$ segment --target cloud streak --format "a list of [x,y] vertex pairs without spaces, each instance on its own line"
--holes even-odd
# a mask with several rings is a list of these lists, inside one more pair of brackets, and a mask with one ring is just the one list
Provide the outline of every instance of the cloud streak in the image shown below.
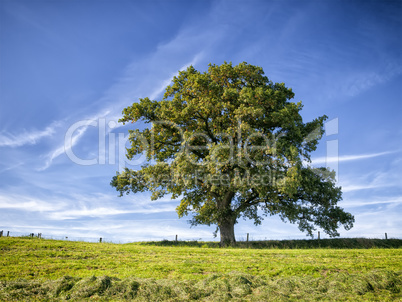
[[101,118],[107,116],[111,111],[107,110],[98,113],[88,118],[83,118],[80,122],[80,127],[76,129],[76,133],[71,133],[71,136],[67,137],[66,136],[71,128],[74,127],[75,123],[71,124],[69,128],[65,130],[65,134],[61,136],[64,138],[63,144],[58,146],[46,155],[46,160],[44,166],[43,166],[37,170],[42,171],[48,169],[56,158],[65,153],[72,150],[72,149],[80,140],[94,121],[98,121]]
[[54,122],[43,130],[38,130],[24,131],[20,134],[16,135],[9,133],[0,133],[0,147],[20,147],[26,145],[33,145],[38,143],[42,139],[46,137],[50,137],[56,133],[56,128],[60,126],[60,123]]
[[48,212],[61,210],[65,207],[64,203],[54,202],[47,202],[43,200],[26,196],[20,195],[11,194],[9,195],[0,195],[0,209],[7,209],[22,210],[32,212]]
[[24,195],[8,195],[0,192],[0,209],[17,210],[27,212],[40,212],[43,217],[47,219],[60,221],[63,220],[80,219],[86,217],[95,217],[99,218],[125,214],[155,214],[169,212],[175,212],[177,201],[166,198],[152,202],[149,197],[145,195],[137,197],[135,203],[124,203],[116,204],[116,196],[104,194],[85,195],[81,194],[73,194],[69,196],[63,197],[52,196],[43,198],[34,198]]
[[102,207],[88,208],[84,207],[73,210],[65,210],[61,211],[53,212],[47,215],[50,219],[57,220],[77,219],[85,217],[96,217],[100,218],[108,216],[112,216],[124,214],[154,214],[166,212],[175,212],[175,205],[166,205],[158,206],[154,205],[156,206],[144,208],[138,207],[134,207],[130,210],[122,210],[110,207]]
[[373,197],[369,200],[355,199],[350,199],[346,198],[342,203],[343,206],[354,207],[362,207],[370,205],[392,204],[401,205],[402,205],[402,196],[391,197],[383,197],[379,196],[381,197]]
[[352,173],[342,178],[341,184],[343,193],[350,192],[362,190],[383,190],[386,192],[399,196],[400,192],[400,180],[402,176],[400,171],[401,171],[401,162],[399,158],[396,158],[392,163],[391,167],[386,170],[380,171],[372,171],[364,173],[362,170],[359,174]]
[[[148,95],[152,99],[159,96],[171,82],[172,78],[178,74],[177,68],[173,67],[177,64],[183,64],[183,57],[175,62],[170,64],[171,65],[162,72],[160,68],[162,64],[155,66],[150,66],[134,61],[127,66],[124,72],[124,76],[116,81],[104,94],[100,101],[104,104],[104,108],[98,113],[88,118],[82,118],[80,122],[88,121],[72,135],[71,139],[56,147],[50,152],[46,156],[45,164],[37,170],[42,171],[48,169],[56,158],[65,153],[71,151],[74,146],[78,144],[86,132],[93,122],[98,122],[100,118],[104,118],[108,116],[108,120],[117,121],[121,114],[115,109],[120,107],[115,104],[128,105],[128,101],[134,96],[143,96]],[[167,53],[174,43],[174,41],[165,45],[161,45],[156,52],[148,59],[153,62],[160,62],[166,60]],[[194,65],[199,61],[202,56],[202,51],[195,54],[188,54],[184,57],[190,57],[189,61],[183,65],[180,65],[179,70],[185,70],[189,65]],[[149,74],[145,77],[142,77],[141,72]],[[64,138],[69,129],[65,129]],[[104,135],[107,135],[110,130],[109,128]],[[161,73],[163,76],[154,76]],[[154,69],[158,66],[158,70]],[[156,89],[154,87],[156,81]]]
[[319,157],[311,160],[313,165],[329,163],[334,163],[352,161],[362,160],[366,159],[373,158],[390,154],[397,152],[398,151],[385,151],[387,152],[374,153],[370,154],[350,155],[346,155],[334,157]]

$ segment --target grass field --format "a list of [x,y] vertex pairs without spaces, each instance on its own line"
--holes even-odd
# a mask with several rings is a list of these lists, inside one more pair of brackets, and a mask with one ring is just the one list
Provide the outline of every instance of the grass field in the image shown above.
[[176,301],[196,300],[207,301],[224,301],[228,300],[251,301],[280,300],[372,300],[385,301],[402,300],[402,249],[397,248],[343,249],[339,248],[289,249],[269,248],[215,248],[213,244],[206,243],[188,244],[182,243],[177,246],[173,243],[145,244],[137,243],[127,244],[91,243],[22,238],[2,237],[0,241],[0,301],[25,300],[103,300]]

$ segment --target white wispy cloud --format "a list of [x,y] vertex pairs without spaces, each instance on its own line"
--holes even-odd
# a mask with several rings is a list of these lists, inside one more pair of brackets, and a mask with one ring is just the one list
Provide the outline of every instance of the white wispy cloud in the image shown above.
[[390,189],[394,190],[400,188],[401,184],[400,180],[402,176],[400,168],[400,161],[398,165],[398,159],[393,161],[393,166],[389,169],[381,171],[376,170],[364,173],[349,173],[348,175],[342,176],[340,180],[340,184],[342,187],[342,191],[346,193],[349,192],[361,190],[377,190]]
[[376,70],[356,72],[352,74],[345,78],[345,82],[343,87],[340,87],[342,92],[350,96],[355,96],[367,90],[376,85],[386,82],[402,73],[402,65],[398,62],[394,62],[386,66],[384,70]]
[[[173,76],[177,75],[179,70],[183,70],[191,65],[195,65],[202,60],[209,48],[225,34],[224,30],[218,30],[212,26],[207,27],[204,31],[199,31],[199,25],[191,25],[180,30],[174,38],[167,42],[159,44],[154,52],[147,55],[140,60],[136,59],[128,63],[121,73],[121,76],[105,90],[102,97],[95,102],[103,105],[103,112],[96,114],[87,120],[96,120],[107,115],[109,121],[117,121],[121,116],[121,110],[125,107],[132,104],[132,102],[147,96],[154,99],[160,95],[171,82]],[[66,143],[59,144],[45,156],[45,163],[39,170],[43,171],[49,168],[55,159],[66,152],[66,150],[70,150],[81,141],[89,126],[84,126],[78,129],[70,141]],[[112,129],[106,129],[106,136]],[[117,125],[115,129],[122,125]],[[63,132],[67,132],[66,128]]]
[[382,188],[388,186],[393,186],[389,184],[383,184],[372,182],[373,183],[363,184],[358,184],[342,185],[342,192],[346,193],[347,192],[357,191],[362,190],[366,190]]
[[167,212],[174,212],[178,201],[172,200],[167,197],[160,200],[151,201],[149,196],[145,194],[136,196],[135,201],[129,200],[125,202],[116,203],[117,196],[99,193],[90,195],[88,194],[78,194],[74,193],[67,196],[60,197],[56,196],[49,196],[41,198],[18,194],[9,194],[0,192],[0,209],[10,209],[19,210],[27,212],[40,212],[42,216],[47,219],[60,221],[70,219],[79,219],[85,217],[97,217],[99,218],[124,214],[155,214]]
[[38,198],[21,195],[13,194],[0,194],[0,209],[9,209],[22,210],[32,212],[46,212],[62,210],[65,206],[64,201],[63,203],[51,201],[45,201]]
[[[67,152],[73,148],[80,140],[86,132],[89,127],[94,123],[98,122],[100,118],[107,116],[111,112],[108,110],[102,111],[93,115],[89,117],[85,117],[78,121],[69,125],[67,129],[63,129],[64,133],[62,136],[64,139],[62,144],[58,146],[46,155],[45,165],[37,170],[41,171],[45,170],[50,167],[54,159]],[[70,130],[77,130],[71,133],[70,134]]]
[[[149,61],[162,63],[155,66],[153,64],[149,65],[135,61],[129,64],[125,69],[121,78],[120,78],[107,89],[100,101],[105,104],[103,109],[99,112],[91,116],[80,119],[81,127],[77,129],[72,136],[67,139],[66,135],[74,124],[68,126],[64,131],[65,140],[46,155],[45,164],[37,170],[42,171],[48,169],[56,158],[65,153],[72,150],[73,147],[78,144],[91,125],[97,124],[100,118],[106,118],[110,121],[116,122],[121,116],[120,108],[131,104],[130,100],[134,97],[141,97],[148,96],[153,99],[160,95],[171,82],[173,76],[178,75],[177,64],[184,59],[177,60],[163,69],[159,67],[164,65],[161,61],[165,60],[167,55],[166,50],[172,46],[168,44],[159,47],[156,53],[149,57]],[[185,56],[190,58],[188,62],[179,66],[179,70],[186,69],[188,66],[196,64],[202,56],[202,51],[197,53]],[[107,126],[104,134],[107,135],[112,129]],[[141,73],[146,73],[149,75],[145,77]],[[117,125],[114,129],[123,125]],[[98,146],[96,148],[98,152]]]
[[388,151],[384,152],[368,154],[350,155],[333,156],[325,157],[320,157],[312,159],[312,163],[313,165],[329,163],[334,163],[350,161],[362,160],[377,157],[386,155],[397,152],[398,151]]
[[373,196],[375,197],[371,197],[368,199],[361,199],[345,198],[342,202],[342,206],[353,207],[362,207],[371,205],[392,204],[398,204],[402,205],[402,196],[391,196],[393,197],[385,196]]
[[60,126],[60,122],[55,122],[41,130],[33,130],[27,131],[25,130],[21,133],[17,134],[7,133],[3,133],[5,132],[0,133],[0,147],[20,147],[26,145],[33,145],[38,143],[42,139],[46,137],[50,137],[56,133],[56,129]]
[[355,217],[354,227],[349,232],[341,232],[341,237],[357,237],[355,236],[370,238],[384,238],[384,233],[388,233],[388,238],[401,238],[401,222],[400,218],[401,202],[396,201],[384,204],[375,210],[371,207],[364,208],[362,207],[359,212],[351,212]]
[[175,212],[175,206],[171,205],[158,205],[160,206],[146,207],[148,208],[134,207],[134,205],[132,209],[127,209],[123,210],[110,207],[103,207],[87,208],[85,207],[73,210],[65,210],[61,211],[53,212],[46,216],[52,219],[57,220],[76,219],[86,217],[101,217],[118,215],[123,214],[153,214],[167,212]]
[[0,170],[0,174],[7,171],[15,169],[23,165],[25,163],[23,162],[19,162],[19,163],[9,166],[6,168]]

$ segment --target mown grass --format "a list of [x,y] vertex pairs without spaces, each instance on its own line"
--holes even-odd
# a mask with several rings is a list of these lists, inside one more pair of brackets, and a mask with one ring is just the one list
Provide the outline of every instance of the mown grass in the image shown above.
[[75,278],[66,276],[57,280],[37,281],[20,280],[16,281],[0,281],[0,299],[4,301],[18,301],[41,300],[62,301],[66,300],[79,301],[120,301],[124,300],[151,301],[260,301],[300,301],[395,301],[401,299],[401,273],[375,271],[367,274],[352,275],[344,273],[337,273],[325,278],[308,276],[303,277],[271,278],[233,272],[225,274],[213,274],[202,280],[189,280],[183,281],[164,279],[141,279],[133,277],[123,279],[113,278],[106,276],[97,277]]
[[137,243],[127,244],[95,243],[4,237],[0,239],[0,301],[25,300],[81,300],[86,299],[109,300],[178,301],[189,300],[222,301],[230,299],[246,301],[283,300],[388,300],[401,299],[402,257],[402,249],[391,248],[353,249],[333,249],[329,248],[299,249],[211,248],[209,243],[189,243],[190,246],[170,246],[163,241],[164,246]]

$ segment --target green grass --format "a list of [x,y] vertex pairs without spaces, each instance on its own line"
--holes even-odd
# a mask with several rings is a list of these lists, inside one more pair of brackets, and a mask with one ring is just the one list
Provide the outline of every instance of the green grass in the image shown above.
[[223,248],[214,248],[215,243],[194,243],[175,242],[121,244],[76,242],[23,238],[2,237],[0,241],[0,300],[4,301],[36,299],[41,300],[85,299],[111,300],[178,301],[189,300],[220,301],[238,299],[243,301],[284,300],[377,300],[381,301],[401,299],[402,257],[402,249],[396,248],[349,249],[333,248],[320,248],[308,249],[301,243],[301,249]]

